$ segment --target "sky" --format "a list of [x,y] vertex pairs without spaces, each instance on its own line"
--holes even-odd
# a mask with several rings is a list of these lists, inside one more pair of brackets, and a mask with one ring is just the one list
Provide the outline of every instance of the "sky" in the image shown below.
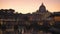
[[44,5],[47,7],[45,8],[51,12],[55,12],[60,11],[60,0],[0,0],[0,9],[12,9],[16,10],[16,12],[22,13],[26,14],[24,13],[29,13],[36,12],[36,10],[38,10],[41,4],[44,3]]

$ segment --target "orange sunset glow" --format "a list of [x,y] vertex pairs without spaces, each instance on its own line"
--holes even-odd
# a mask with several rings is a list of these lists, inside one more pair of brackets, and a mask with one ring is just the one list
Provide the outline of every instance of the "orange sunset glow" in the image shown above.
[[46,9],[50,11],[51,12],[55,12],[60,11],[60,0],[0,0],[0,9],[13,9],[17,11],[15,12],[24,13],[30,13],[34,12],[39,9],[39,7],[42,3],[43,2],[46,7]]

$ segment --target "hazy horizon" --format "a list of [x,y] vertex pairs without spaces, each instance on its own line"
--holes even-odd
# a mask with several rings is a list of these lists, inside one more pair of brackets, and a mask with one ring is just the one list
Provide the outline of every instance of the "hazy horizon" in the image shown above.
[[59,11],[60,11],[60,0],[0,0],[0,9],[13,9],[17,11],[15,12],[19,12],[20,14],[20,12],[25,14],[26,13],[30,13],[34,12],[39,9],[39,8],[42,3],[43,2],[46,7],[46,9],[50,11],[50,12]]

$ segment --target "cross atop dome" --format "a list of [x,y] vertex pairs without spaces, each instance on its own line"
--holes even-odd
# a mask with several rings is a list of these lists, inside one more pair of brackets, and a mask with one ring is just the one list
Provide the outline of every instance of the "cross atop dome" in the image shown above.
[[42,6],[44,6],[43,2],[41,5]]

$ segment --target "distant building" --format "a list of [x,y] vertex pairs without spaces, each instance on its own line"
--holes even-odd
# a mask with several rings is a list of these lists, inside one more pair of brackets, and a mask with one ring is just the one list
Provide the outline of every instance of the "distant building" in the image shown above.
[[55,22],[60,21],[60,12],[54,12],[53,14]]
[[[43,3],[42,4],[39,8],[40,9],[35,12],[31,14],[23,14],[19,13],[21,14],[17,13],[13,13],[16,11],[12,9],[1,9],[0,12],[0,23],[1,27],[0,30],[0,34],[22,34],[26,32],[30,32],[32,33],[31,34],[33,33],[31,32],[37,32],[38,31],[45,28],[45,29],[48,27],[53,25],[56,19],[54,18],[56,17],[51,17],[52,13],[47,10],[46,9],[46,8]],[[59,17],[60,17],[60,16],[59,15]],[[38,26],[39,26],[39,27],[38,28]],[[37,31],[35,31],[35,30],[36,30]],[[28,34],[29,33],[27,33],[27,34]],[[43,27],[44,27],[44,28],[43,28]]]

